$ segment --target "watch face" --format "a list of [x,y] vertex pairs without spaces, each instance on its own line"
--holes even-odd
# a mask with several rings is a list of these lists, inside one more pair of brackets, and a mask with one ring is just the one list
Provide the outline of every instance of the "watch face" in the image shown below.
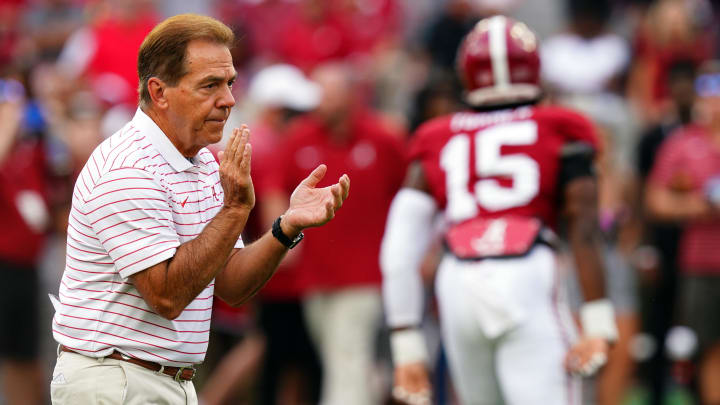
[[304,235],[302,232],[296,236],[292,241],[291,248],[298,244],[304,237]]

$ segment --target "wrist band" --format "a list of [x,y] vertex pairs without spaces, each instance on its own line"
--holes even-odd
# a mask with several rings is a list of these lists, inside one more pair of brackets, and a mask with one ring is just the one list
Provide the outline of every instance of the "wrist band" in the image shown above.
[[283,216],[279,216],[274,222],[272,226],[272,235],[282,244],[289,249],[291,249],[297,245],[304,237],[304,235],[301,231],[295,238],[291,239],[282,231],[280,224],[282,217]]
[[606,339],[610,342],[615,342],[618,338],[618,332],[616,324],[614,310],[611,301],[606,298],[588,302],[582,305],[580,309],[580,318],[583,334],[588,337],[598,337]]
[[409,329],[392,332],[390,338],[391,349],[393,364],[396,366],[412,363],[422,362],[427,364],[428,358],[427,350],[424,337],[421,331],[417,329]]

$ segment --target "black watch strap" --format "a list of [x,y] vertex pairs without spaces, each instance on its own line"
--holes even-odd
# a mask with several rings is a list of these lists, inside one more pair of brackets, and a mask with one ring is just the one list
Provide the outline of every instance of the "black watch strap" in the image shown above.
[[274,222],[272,226],[272,235],[282,244],[289,249],[291,249],[297,245],[304,237],[304,235],[301,231],[295,238],[292,239],[285,235],[281,228],[280,223],[282,216],[279,216]]

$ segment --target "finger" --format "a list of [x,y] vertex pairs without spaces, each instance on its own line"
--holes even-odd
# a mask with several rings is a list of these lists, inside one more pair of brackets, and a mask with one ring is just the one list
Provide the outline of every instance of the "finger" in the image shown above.
[[327,171],[327,165],[321,164],[311,172],[309,176],[301,182],[301,184],[310,187],[315,187],[322,179]]
[[342,199],[343,201],[348,197],[350,185],[350,181],[349,176],[346,175],[348,174],[343,174],[340,179],[339,182],[340,185],[342,190]]
[[223,161],[223,159],[225,155],[225,152],[223,151],[219,151],[218,154],[218,160],[221,164]]
[[245,146],[242,159],[240,163],[240,168],[242,173],[248,175],[250,174],[251,162],[252,148],[250,143],[246,143]]
[[431,402],[431,395],[429,389],[424,389],[417,392],[411,392],[403,387],[398,385],[393,388],[392,394],[393,398],[402,403],[410,405],[429,405]]
[[400,386],[395,386],[393,389],[392,394],[393,398],[403,403],[407,403],[409,398],[410,394],[404,387]]
[[334,204],[334,209],[338,209],[342,206],[343,202],[342,193],[343,193],[340,185],[336,184],[332,186],[331,185],[330,190],[333,196]]
[[243,124],[239,133],[239,140],[236,146],[236,150],[233,159],[234,164],[240,165],[244,156],[245,151],[245,147],[248,143],[249,137],[249,131],[246,125]]
[[231,135],[229,142],[226,146],[224,156],[227,161],[232,161],[234,157],[236,148],[236,143],[239,137],[239,128],[234,128]]
[[412,405],[429,405],[430,403],[430,397],[428,392],[424,391],[422,392],[414,393],[409,395],[408,400],[407,402]]
[[603,353],[594,353],[591,357],[586,363],[583,367],[582,371],[585,376],[590,376],[595,374],[598,370],[604,366],[607,360],[607,356]]

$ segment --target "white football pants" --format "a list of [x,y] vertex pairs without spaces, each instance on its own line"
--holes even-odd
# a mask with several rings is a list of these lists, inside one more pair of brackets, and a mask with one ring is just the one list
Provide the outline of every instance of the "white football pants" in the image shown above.
[[546,245],[538,245],[526,256],[519,258],[489,259],[478,261],[460,261],[448,253],[440,265],[436,287],[439,304],[442,335],[455,388],[463,405],[537,405],[574,405],[580,403],[580,380],[568,375],[563,365],[564,356],[577,335],[560,283],[554,252]]

